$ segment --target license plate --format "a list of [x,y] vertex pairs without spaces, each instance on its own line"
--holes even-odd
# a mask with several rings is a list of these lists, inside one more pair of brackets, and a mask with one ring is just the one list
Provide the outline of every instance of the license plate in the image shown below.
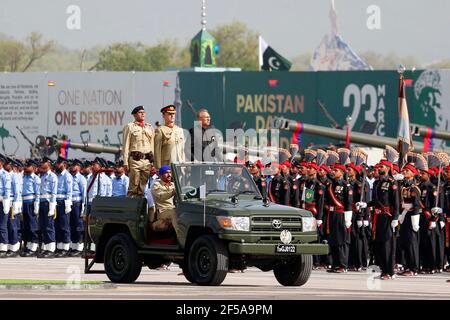
[[296,246],[294,245],[277,245],[276,248],[276,253],[296,253]]

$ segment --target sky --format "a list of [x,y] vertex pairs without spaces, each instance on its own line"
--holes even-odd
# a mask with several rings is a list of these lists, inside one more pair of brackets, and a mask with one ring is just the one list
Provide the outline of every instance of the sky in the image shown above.
[[[45,38],[55,40],[60,44],[71,49],[88,49],[97,45],[106,45],[116,42],[141,42],[147,44],[154,44],[161,40],[177,39],[181,45],[190,40],[201,29],[201,0],[129,0],[125,1],[109,0],[0,0],[0,33],[22,40],[32,31],[38,31],[44,34]],[[334,0],[338,17],[338,32],[355,52],[374,51],[384,54],[392,52],[402,56],[410,55],[425,64],[450,57],[450,0]],[[270,45],[286,57],[291,58],[307,51],[313,52],[324,35],[331,30],[329,16],[330,0],[207,0],[207,27],[211,28],[237,20],[244,22],[251,29],[261,34]],[[67,26],[67,21],[72,15],[66,12],[70,5],[76,5],[80,10],[80,29],[71,30]],[[375,29],[368,29],[367,21],[372,22],[374,17],[379,19]],[[374,6],[380,15],[374,16],[374,11],[366,12]]]

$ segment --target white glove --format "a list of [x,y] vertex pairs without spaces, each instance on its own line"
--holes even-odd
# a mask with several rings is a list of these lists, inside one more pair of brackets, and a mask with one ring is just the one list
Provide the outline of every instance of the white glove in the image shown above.
[[357,220],[357,227],[360,228],[363,226],[363,221],[361,220]]
[[66,214],[71,212],[72,204],[72,200],[68,199],[69,200],[64,200],[65,206],[65,212]]
[[17,212],[22,213],[23,207],[23,202],[21,201],[19,201],[19,211]]
[[80,218],[81,216],[82,218],[85,214],[84,213],[84,210],[85,206],[84,201],[81,206]]
[[317,223],[317,227],[320,227],[322,225],[323,221],[322,220],[318,220],[316,221]]
[[398,220],[393,220],[392,219],[391,224],[392,229],[395,229],[398,225],[398,223],[399,225]]
[[353,212],[351,211],[346,211],[344,212],[344,216],[345,224],[346,228],[349,228],[352,224],[352,218]]
[[18,201],[14,201],[13,203],[13,207],[14,215],[16,215],[20,213],[20,202]]
[[11,206],[11,200],[9,199],[4,199],[3,202],[3,210],[4,214],[9,214],[9,213]]
[[404,175],[399,173],[394,175],[393,176],[394,180],[399,181],[403,180],[404,179]]
[[398,219],[399,223],[402,224],[403,224],[406,213],[406,211],[403,211],[402,214],[401,213]]
[[434,221],[432,221],[430,225],[430,229],[432,229],[436,228],[436,222]]
[[445,222],[441,221],[440,220],[440,225],[441,229],[444,229],[445,227]]
[[364,220],[363,223],[364,226],[367,227],[369,226],[369,221],[368,220]]
[[412,227],[415,232],[417,232],[418,231],[420,227],[419,225],[420,215],[418,214],[414,215],[412,215],[411,218]]
[[56,202],[50,202],[49,205],[49,209],[48,216],[53,216],[55,214],[56,208]]
[[357,210],[367,208],[367,203],[365,202],[357,202],[356,205],[356,207],[359,209]]
[[431,210],[432,213],[435,214],[442,214],[443,210],[442,212],[442,208],[438,207],[433,207]]
[[39,202],[34,202],[34,211],[33,211],[35,215],[38,215],[39,213]]

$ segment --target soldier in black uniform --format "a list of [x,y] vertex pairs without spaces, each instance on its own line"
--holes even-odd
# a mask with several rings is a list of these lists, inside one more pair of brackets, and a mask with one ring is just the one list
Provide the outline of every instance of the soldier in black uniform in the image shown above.
[[[441,228],[444,234],[444,243],[446,259],[450,263],[450,166],[446,166],[444,171],[445,173],[445,181],[443,187],[443,198],[444,196],[443,205],[443,209],[445,220],[442,224],[440,221]],[[445,271],[450,272],[450,264]]]
[[265,181],[264,177],[261,176],[261,172],[258,163],[254,163],[251,161],[247,161],[246,164],[247,168],[248,168],[250,173],[262,196],[264,196],[266,187]]
[[402,206],[402,212],[399,218],[399,222],[401,223],[400,236],[406,259],[405,270],[399,275],[408,276],[416,276],[419,270],[419,244],[420,200],[420,189],[416,184],[414,179],[418,172],[414,165],[409,163],[401,170],[404,177],[401,190]]
[[295,159],[292,163],[292,164],[289,177],[290,189],[290,206],[298,208],[300,205],[299,201],[300,199],[300,181],[301,183],[300,177],[301,177],[299,173],[299,162]]
[[290,195],[290,186],[288,181],[281,173],[282,165],[276,164],[272,164],[275,170],[273,178],[270,181],[268,186],[269,198],[272,202],[283,205],[289,205]]
[[420,217],[420,236],[419,249],[420,273],[433,273],[436,257],[436,244],[435,246],[436,236],[435,229],[437,226],[431,211],[433,207],[435,207],[437,192],[436,186],[431,182],[430,177],[431,173],[426,166],[420,168],[416,160],[416,168],[419,169],[421,182],[420,182],[419,187],[421,192],[420,201],[421,214]]
[[[308,177],[304,185],[306,192],[305,196],[305,200],[303,204],[303,208],[312,212],[317,221],[322,225],[323,219],[324,196],[325,192],[325,185],[318,180],[317,175],[318,167],[316,163],[312,162],[308,164]],[[320,264],[320,256],[316,255],[313,256],[314,262],[314,266],[317,268]],[[321,243],[323,239],[322,229],[320,226],[318,229],[318,242]]]
[[333,179],[330,185],[329,183],[325,197],[325,203],[328,207],[327,227],[328,241],[333,261],[333,268],[329,272],[343,273],[347,271],[350,239],[350,231],[352,215],[353,193],[349,184],[344,179],[345,166],[337,164],[333,166],[332,173]]
[[[380,279],[385,280],[392,279],[394,275],[394,268],[396,245],[396,234],[397,230],[400,204],[399,203],[399,190],[396,182],[393,178],[389,176],[389,171],[393,164],[386,160],[381,160],[378,166],[378,172],[379,178],[374,183],[372,194],[372,199],[367,205],[373,208],[373,219],[372,223],[374,242],[375,259],[381,270],[381,274]],[[363,208],[364,205],[358,205]]]
[[349,261],[350,270],[358,272],[367,267],[368,245],[365,230],[364,221],[367,216],[367,208],[361,208],[356,206],[356,203],[363,201],[366,202],[368,198],[369,188],[367,182],[362,180],[362,175],[361,175],[363,168],[353,163],[347,165],[348,184],[349,183],[353,191],[353,210],[351,234],[351,239]]

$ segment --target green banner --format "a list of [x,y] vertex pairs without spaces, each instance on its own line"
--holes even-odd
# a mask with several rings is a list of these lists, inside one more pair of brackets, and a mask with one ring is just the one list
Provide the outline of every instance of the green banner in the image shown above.
[[[180,72],[181,96],[184,107],[187,100],[194,102],[195,107],[206,107],[211,113],[215,126],[221,130],[241,126],[245,129],[269,129],[269,124],[275,115],[306,123],[329,127],[337,126],[345,129],[346,117],[351,117],[350,126],[352,131],[367,133],[379,136],[396,137],[398,125],[398,82],[399,76],[396,71],[343,71],[339,72],[240,72],[206,73]],[[443,91],[444,77],[446,85],[450,83],[450,71],[421,71],[405,73],[405,78],[409,80],[406,88],[408,105],[411,122],[448,130],[447,112],[442,104],[442,96],[450,102],[450,95]],[[302,147],[307,147],[309,143],[320,144],[337,143],[327,138],[301,134]],[[183,127],[192,128],[192,112],[187,108],[183,108]],[[287,147],[293,134],[283,131],[280,143],[282,147]],[[424,138],[414,138],[420,140]]]

